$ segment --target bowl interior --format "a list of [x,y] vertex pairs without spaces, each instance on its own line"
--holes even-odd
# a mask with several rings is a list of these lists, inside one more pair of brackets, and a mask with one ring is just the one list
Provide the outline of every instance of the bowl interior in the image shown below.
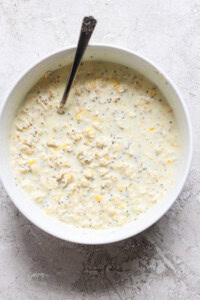
[[49,70],[53,70],[72,62],[75,49],[73,48],[63,50],[52,55],[36,64],[26,72],[14,86],[2,106],[0,117],[0,134],[1,138],[0,153],[1,160],[0,173],[3,184],[14,203],[23,214],[36,225],[51,234],[65,240],[81,243],[90,244],[99,244],[117,241],[134,235],[144,230],[160,218],[174,202],[182,188],[188,173],[191,159],[191,134],[190,123],[185,105],[182,101],[178,93],[170,81],[167,77],[148,61],[135,54],[125,50],[109,46],[90,46],[86,52],[83,60],[101,60],[119,63],[134,69],[144,75],[157,85],[166,98],[173,109],[179,127],[181,139],[181,162],[177,173],[175,185],[172,190],[168,193],[166,198],[159,202],[147,212],[137,220],[121,227],[104,230],[80,229],[66,224],[46,215],[24,192],[20,187],[16,185],[14,178],[9,151],[9,132],[12,121],[21,102],[27,93],[45,72]]

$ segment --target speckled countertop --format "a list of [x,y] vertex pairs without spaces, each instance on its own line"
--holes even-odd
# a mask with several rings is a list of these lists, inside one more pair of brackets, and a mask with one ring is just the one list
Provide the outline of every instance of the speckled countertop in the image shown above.
[[200,99],[200,2],[196,0],[122,0],[9,0],[0,0],[0,60],[1,64],[0,75],[0,89],[2,98],[22,71],[40,58],[57,49],[76,43],[81,20],[84,15],[95,15],[99,21],[92,42],[111,43],[130,48],[148,57],[161,67],[174,81],[181,91],[188,106],[192,119],[195,147],[192,167],[185,187],[172,209],[158,222],[145,232],[134,238],[114,244],[102,246],[85,246],[73,244],[56,239],[38,229],[17,211],[2,187],[0,193],[0,300],[37,300],[99,299],[103,300],[112,299],[157,300],[200,299],[200,186],[199,182],[200,170],[200,149]]

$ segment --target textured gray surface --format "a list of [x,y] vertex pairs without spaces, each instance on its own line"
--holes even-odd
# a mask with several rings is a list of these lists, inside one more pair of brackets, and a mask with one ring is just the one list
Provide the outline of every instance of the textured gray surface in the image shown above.
[[148,230],[134,238],[111,245],[99,246],[83,246],[64,242],[52,237],[38,229],[19,213],[1,187],[0,198],[0,300],[73,299],[134,299],[138,300],[149,299],[189,299],[196,300],[200,299],[200,221],[199,148],[200,132],[199,125],[200,105],[199,101],[200,87],[200,2],[196,0],[133,0],[41,0],[0,0],[0,90],[2,98],[20,73],[38,59],[53,51],[76,42],[82,17],[89,14],[96,16],[99,21],[92,42],[112,43],[130,48],[150,58],[169,74],[181,91],[192,116],[195,145],[193,163],[185,188],[171,210],[156,224]]

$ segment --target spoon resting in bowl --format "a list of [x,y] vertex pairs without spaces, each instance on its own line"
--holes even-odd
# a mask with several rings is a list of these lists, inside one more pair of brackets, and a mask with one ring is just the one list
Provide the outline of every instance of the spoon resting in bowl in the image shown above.
[[72,67],[67,84],[59,107],[57,111],[60,115],[64,113],[64,106],[66,102],[72,85],[74,80],[80,64],[83,56],[87,47],[97,22],[97,21],[94,17],[90,16],[89,17],[85,17],[83,18],[81,30],[77,48],[76,51],[74,61]]

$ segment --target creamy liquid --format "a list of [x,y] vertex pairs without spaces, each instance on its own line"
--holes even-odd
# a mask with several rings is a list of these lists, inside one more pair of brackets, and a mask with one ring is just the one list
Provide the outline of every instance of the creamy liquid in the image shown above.
[[126,67],[120,65],[102,62],[84,62],[80,68],[66,105],[64,115],[58,115],[57,108],[62,96],[70,68],[69,66],[61,68],[53,72],[47,72],[26,96],[14,120],[10,136],[10,148],[16,179],[26,192],[47,214],[55,217],[62,221],[79,227],[101,229],[119,226],[134,220],[157,202],[162,200],[173,184],[179,156],[179,135],[177,125],[171,108],[156,86],[141,75]]

